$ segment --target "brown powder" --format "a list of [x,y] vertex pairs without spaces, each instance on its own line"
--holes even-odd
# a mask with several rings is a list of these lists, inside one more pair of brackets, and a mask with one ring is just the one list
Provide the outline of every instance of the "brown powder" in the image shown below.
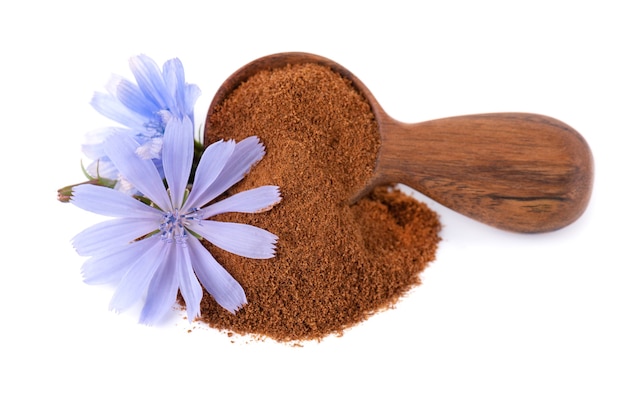
[[347,202],[353,192],[363,186],[371,176],[380,142],[376,121],[367,102],[348,81],[326,67],[312,64],[301,64],[257,73],[230,94],[206,121],[205,144],[221,139],[241,139],[256,134],[266,146],[266,156],[230,193],[270,184],[280,186],[284,201],[268,212],[257,214],[226,214],[218,219],[247,223],[269,230],[279,237],[276,257],[268,260],[252,260],[236,256],[205,242],[208,249],[244,288],[249,303],[234,315],[223,310],[206,292],[201,305],[201,320],[214,327],[242,334],[259,335],[281,341],[320,339],[329,334],[338,334],[380,310],[391,306],[412,287],[420,283],[419,274],[435,257],[440,227],[437,215],[421,203],[395,190],[380,187],[351,207]]

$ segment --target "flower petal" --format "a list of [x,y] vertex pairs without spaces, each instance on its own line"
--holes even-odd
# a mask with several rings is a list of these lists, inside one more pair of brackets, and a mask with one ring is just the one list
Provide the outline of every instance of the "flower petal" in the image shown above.
[[[209,202],[227,190],[242,179],[250,170],[252,166],[262,159],[265,153],[263,144],[260,143],[258,137],[254,136],[244,139],[236,144],[233,152],[217,177],[209,186],[201,185],[207,188],[200,195],[196,196],[195,205],[187,204],[187,206],[202,206]],[[206,170],[199,165],[196,174],[195,186],[198,182],[198,173]]]
[[230,157],[229,160],[211,187],[211,194],[206,197],[210,198],[208,202],[224,192],[244,178],[255,164],[262,159],[265,153],[264,146],[256,136],[252,136],[238,142],[233,153]]
[[227,222],[223,222],[208,220],[203,220],[199,222],[191,222],[188,227],[191,230],[217,246],[232,253],[242,256],[255,259],[264,259],[273,257],[275,254],[275,244],[278,237],[263,229],[246,224]]
[[148,325],[152,325],[159,321],[172,307],[176,299],[178,291],[178,256],[176,250],[180,245],[174,242],[165,242],[165,259],[156,271],[149,285],[146,302],[141,312],[139,323]]
[[173,98],[169,95],[160,70],[158,66],[152,59],[145,55],[140,55],[130,59],[130,68],[136,79],[138,86],[141,90],[147,99],[160,108],[168,109],[173,106]]
[[174,106],[170,108],[170,111],[180,118],[186,115],[184,111],[185,89],[185,79],[183,66],[180,60],[176,58],[165,61],[163,68],[163,78],[168,90],[174,97]]
[[89,159],[98,159],[105,156],[105,153],[103,149],[102,143],[110,136],[117,133],[127,133],[131,131],[127,128],[117,127],[106,127],[88,131],[85,135],[85,140],[82,146],[83,148],[83,152]]
[[109,137],[105,143],[105,151],[124,178],[125,178],[147,197],[164,211],[169,210],[171,203],[160,176],[154,164],[151,160],[145,160],[138,157],[136,151],[139,146],[137,142],[127,135],[121,134]]
[[115,97],[105,93],[97,92],[93,95],[91,102],[92,107],[101,114],[114,121],[130,128],[139,128],[143,127],[143,122],[121,102]]
[[78,234],[72,239],[72,243],[79,255],[88,256],[103,254],[108,252],[112,248],[116,248],[128,244],[137,239],[158,229],[159,222],[155,222],[155,219],[131,218],[118,218],[98,223],[84,230]]
[[156,138],[151,138],[146,141],[139,141],[140,145],[137,149],[136,152],[139,157],[143,159],[152,159],[161,160],[162,154],[163,138],[158,137]]
[[147,123],[153,117],[155,113],[162,109],[149,100],[146,100],[145,97],[138,86],[122,78],[116,86],[116,94],[119,101],[127,108],[135,114],[143,117]]
[[268,210],[281,201],[280,192],[278,186],[262,186],[257,188],[241,192],[208,206],[202,209],[204,218],[209,218],[216,215],[230,212],[249,213],[256,213]]
[[84,281],[89,284],[103,284],[119,282],[134,262],[140,258],[153,244],[158,237],[150,240],[146,239],[128,244],[121,247],[108,249],[106,253],[99,254],[88,259],[83,265],[81,269]]
[[153,236],[145,240],[151,245],[136,261],[128,270],[120,282],[110,302],[110,309],[118,311],[123,311],[140,299],[145,293],[156,271],[162,263],[166,260],[168,243],[162,240],[157,236]]
[[211,186],[229,160],[235,149],[236,143],[232,141],[219,141],[214,143],[207,147],[201,157],[195,173],[194,183],[185,205],[189,207],[199,207],[211,201],[205,197],[205,193],[210,192]]
[[183,102],[184,106],[183,110],[185,115],[189,116],[193,119],[193,113],[195,104],[197,100],[201,94],[201,90],[197,85],[193,84],[185,84],[185,94]]
[[187,317],[190,322],[200,315],[200,304],[203,294],[202,288],[193,270],[189,248],[187,244],[184,246],[176,247],[177,261],[179,266],[178,273],[179,274],[178,281],[181,294],[184,298],[187,311]]
[[182,207],[185,190],[188,183],[190,173],[194,154],[194,146],[193,125],[187,116],[181,120],[173,117],[167,124],[163,139],[162,161],[166,180],[169,188],[172,205],[176,208]]
[[232,313],[236,311],[247,302],[244,290],[241,286],[214,258],[196,238],[190,236],[188,243],[192,265],[196,275],[206,290],[216,301],[221,306]]
[[145,204],[130,196],[118,191],[106,187],[87,184],[73,187],[70,202],[83,209],[95,213],[111,217],[144,218],[158,220],[162,214],[158,210]]

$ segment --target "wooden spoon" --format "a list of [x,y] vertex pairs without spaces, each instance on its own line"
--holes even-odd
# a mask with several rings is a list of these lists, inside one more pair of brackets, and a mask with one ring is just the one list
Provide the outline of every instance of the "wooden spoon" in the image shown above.
[[216,93],[208,112],[209,118],[216,107],[237,87],[259,71],[283,67],[288,64],[314,63],[326,66],[350,80],[355,88],[368,100],[379,127],[381,142],[373,177],[363,190],[355,190],[354,203],[377,185],[403,183],[455,211],[482,222],[505,230],[532,233],[556,230],[573,222],[583,213],[589,201],[593,180],[593,160],[591,152],[584,138],[569,126],[555,119],[541,115],[524,113],[495,113],[453,117],[412,124],[399,122],[387,115],[366,86],[344,67],[326,58],[306,53],[291,52],[276,54],[260,58],[242,67],[227,79]]

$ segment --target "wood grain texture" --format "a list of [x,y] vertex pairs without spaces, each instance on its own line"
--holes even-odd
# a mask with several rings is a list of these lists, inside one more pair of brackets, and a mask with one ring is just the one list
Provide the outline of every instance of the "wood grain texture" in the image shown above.
[[347,69],[327,58],[307,53],[287,52],[262,57],[240,68],[223,83],[211,103],[207,116],[236,88],[257,72],[282,67],[288,64],[314,63],[326,66],[350,80],[355,88],[368,100],[379,126],[381,145],[373,178],[365,189],[356,191],[352,203],[377,185],[397,183],[405,184],[449,208],[486,224],[510,231],[533,233],[557,230],[575,221],[586,210],[593,184],[593,158],[587,143],[579,133],[561,121],[542,115],[522,113],[497,113],[454,117],[413,124],[402,123],[388,116],[365,85]]
[[400,123],[379,112],[379,120],[382,142],[376,170],[377,175],[372,184],[395,182],[406,184],[451,209],[487,224],[503,229],[520,232],[544,232],[559,229],[575,221],[585,210],[591,194],[593,179],[593,159],[588,145],[579,133],[564,123],[546,116],[523,113],[504,113],[461,116],[413,124]]

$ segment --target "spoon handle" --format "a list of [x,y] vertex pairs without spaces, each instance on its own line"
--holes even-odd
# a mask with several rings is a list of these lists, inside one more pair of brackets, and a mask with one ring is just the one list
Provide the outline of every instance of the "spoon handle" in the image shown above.
[[454,117],[413,124],[400,123],[386,116],[382,119],[381,130],[382,143],[376,171],[379,179],[405,184],[453,210],[482,222],[502,229],[528,233],[552,231],[572,223],[583,213],[589,201],[593,180],[593,160],[591,152],[584,138],[569,126],[555,119],[541,115],[521,113],[497,113]]

